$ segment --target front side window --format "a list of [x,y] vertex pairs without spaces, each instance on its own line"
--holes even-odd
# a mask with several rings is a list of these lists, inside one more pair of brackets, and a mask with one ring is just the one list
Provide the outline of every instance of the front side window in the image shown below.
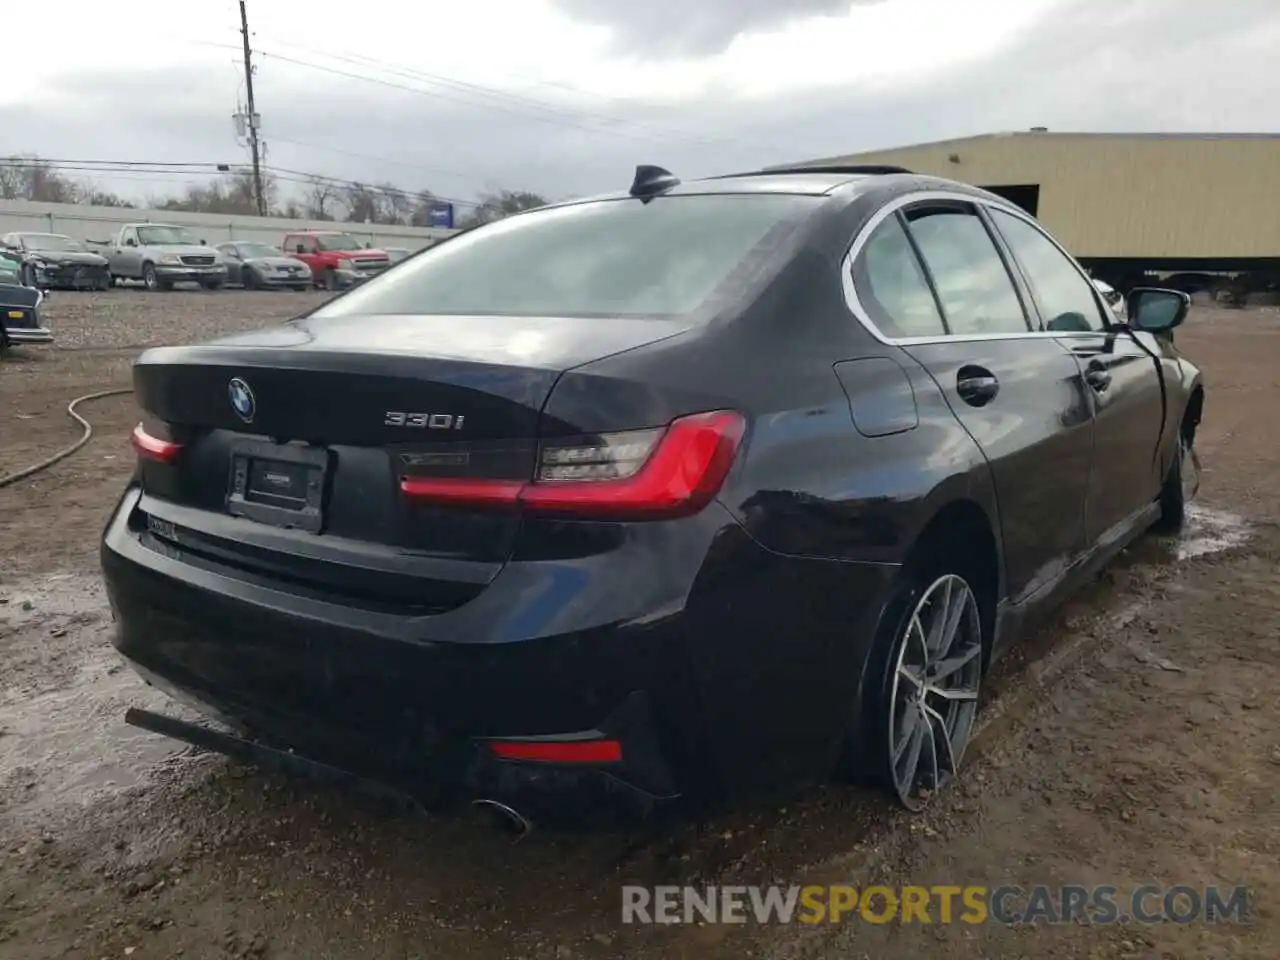
[[950,333],[954,336],[1018,333],[1029,332],[1026,317],[1012,280],[998,251],[982,220],[968,207],[922,207],[907,212],[909,229],[934,282]]
[[1058,247],[1036,227],[1025,220],[993,208],[990,216],[1018,261],[1040,309],[1046,330],[1065,332],[1097,331],[1105,329],[1103,315],[1093,286]]
[[320,308],[312,317],[382,314],[671,317],[691,314],[719,292],[751,279],[758,260],[823,200],[819,197],[788,195],[724,195],[661,196],[648,202],[632,199],[585,202],[520,214],[451,238]]
[[263,243],[244,243],[235,248],[239,256],[244,259],[259,259],[279,257],[281,252]]
[[932,293],[907,236],[896,216],[890,216],[873,231],[855,261],[853,267],[854,282],[861,302],[875,325],[887,337],[907,337],[938,336],[946,332]]
[[325,234],[317,237],[316,242],[319,250],[329,252],[344,252],[361,250],[365,248],[365,244],[355,237],[348,234]]
[[198,240],[186,228],[164,225],[150,225],[136,228],[139,240],[142,245],[198,245]]

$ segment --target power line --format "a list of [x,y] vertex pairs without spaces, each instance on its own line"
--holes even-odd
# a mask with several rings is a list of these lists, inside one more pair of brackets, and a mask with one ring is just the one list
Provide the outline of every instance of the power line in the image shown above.
[[259,49],[260,56],[322,72],[391,88],[435,99],[439,99],[487,108],[530,119],[576,127],[591,133],[616,135],[630,139],[651,142],[664,142],[660,138],[631,133],[625,130],[590,126],[560,117],[531,113],[527,110],[499,103],[485,103],[435,90],[429,90],[369,75],[357,73],[292,57],[265,49]]
[[[359,55],[340,54],[306,47],[276,39],[274,44],[315,56],[322,57],[458,90],[464,93],[506,102],[525,109],[517,112],[504,104],[479,103],[474,105],[527,115],[529,108],[571,120],[578,119],[594,120],[609,125],[608,128],[582,127],[592,132],[611,133],[658,142],[676,139],[702,145],[723,145],[724,140],[711,140],[674,130],[658,128],[644,122],[563,107],[488,86]],[[329,71],[334,68],[286,57],[280,54],[270,54],[279,59],[307,67]],[[649,129],[650,136],[636,136],[613,128],[620,124]],[[356,79],[378,82],[376,78],[357,74]],[[562,88],[580,93],[586,92],[560,83]],[[441,96],[418,88],[411,88],[418,93]],[[551,120],[550,117],[530,115],[537,119]]]
[[470,173],[451,169],[364,153],[303,141],[273,135],[273,142],[283,143],[356,158],[367,159],[443,175],[459,177],[474,183],[482,182],[475,178],[474,172]]

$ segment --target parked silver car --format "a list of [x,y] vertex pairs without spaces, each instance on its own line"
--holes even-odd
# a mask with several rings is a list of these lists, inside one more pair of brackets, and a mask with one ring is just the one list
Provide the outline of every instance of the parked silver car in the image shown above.
[[271,288],[288,288],[298,290],[310,290],[313,284],[312,271],[306,263],[265,243],[253,241],[231,241],[216,246],[218,251],[227,263],[228,271],[227,283],[250,289]]

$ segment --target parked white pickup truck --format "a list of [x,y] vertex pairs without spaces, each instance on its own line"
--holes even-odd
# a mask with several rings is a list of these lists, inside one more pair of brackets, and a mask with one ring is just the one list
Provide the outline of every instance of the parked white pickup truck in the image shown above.
[[154,223],[124,224],[107,255],[112,282],[123,280],[142,280],[148,290],[169,290],[178,282],[194,282],[209,290],[219,289],[225,283],[228,271],[225,261],[216,250],[195,237],[187,227]]

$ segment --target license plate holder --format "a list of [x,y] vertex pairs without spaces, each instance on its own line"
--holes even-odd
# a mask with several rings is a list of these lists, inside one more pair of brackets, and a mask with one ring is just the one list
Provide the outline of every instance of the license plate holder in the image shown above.
[[275,527],[292,528],[318,534],[323,526],[323,500],[330,467],[330,453],[326,449],[243,439],[231,447],[231,464],[227,503],[228,513]]

